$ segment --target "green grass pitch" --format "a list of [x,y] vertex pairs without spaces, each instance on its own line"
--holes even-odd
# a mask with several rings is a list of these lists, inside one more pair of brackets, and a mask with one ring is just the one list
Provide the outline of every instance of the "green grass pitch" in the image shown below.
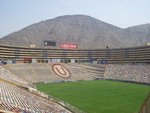
[[150,90],[150,86],[136,84],[120,82],[103,80],[99,80],[95,81],[83,81],[79,82],[61,83],[53,83],[43,84],[41,83],[37,84],[37,89],[49,95],[51,95],[65,101],[87,113],[138,113],[139,110],[145,98]]

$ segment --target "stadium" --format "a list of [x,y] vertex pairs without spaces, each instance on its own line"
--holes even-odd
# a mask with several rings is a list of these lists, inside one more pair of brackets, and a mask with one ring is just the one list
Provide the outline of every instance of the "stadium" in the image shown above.
[[150,70],[150,46],[146,46],[127,48],[120,48],[112,49],[108,48],[104,49],[81,49],[77,48],[77,45],[68,44],[61,45],[61,49],[51,48],[37,48],[21,47],[4,45],[0,45],[0,57],[1,61],[0,72],[0,112],[9,113],[150,113]]

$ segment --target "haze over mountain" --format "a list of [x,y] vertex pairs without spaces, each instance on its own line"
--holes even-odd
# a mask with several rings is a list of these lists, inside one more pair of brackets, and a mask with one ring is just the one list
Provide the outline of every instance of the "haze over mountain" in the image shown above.
[[10,34],[0,39],[0,44],[3,44],[17,46],[24,46],[29,47],[30,44],[35,44],[37,48],[38,47],[43,47],[44,43],[44,40],[49,40],[56,41],[57,43],[57,47],[59,48],[60,43],[65,42],[72,42],[78,44],[79,48],[94,49],[106,48],[107,45],[111,48],[129,47],[138,46],[143,46],[147,43],[150,42],[150,24],[147,24],[135,26],[123,29],[118,27],[101,21],[92,17],[84,15],[65,15],[67,16],[62,16],[52,19],[33,24],[19,31]]

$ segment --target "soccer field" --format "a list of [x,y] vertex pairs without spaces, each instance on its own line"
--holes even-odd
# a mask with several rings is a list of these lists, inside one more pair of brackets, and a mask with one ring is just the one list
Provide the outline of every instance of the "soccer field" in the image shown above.
[[39,90],[49,95],[51,95],[65,101],[87,113],[138,113],[139,110],[145,98],[150,90],[150,86],[136,84],[120,82],[103,80],[98,80],[96,81],[86,81],[62,83],[52,83],[44,84],[40,83],[36,85],[38,89]]

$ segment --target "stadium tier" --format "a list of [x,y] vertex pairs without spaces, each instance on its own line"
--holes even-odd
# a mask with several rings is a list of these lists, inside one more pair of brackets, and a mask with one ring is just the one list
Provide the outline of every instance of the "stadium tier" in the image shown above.
[[1,66],[0,67],[0,79],[1,79],[8,82],[25,88],[31,87],[35,87],[33,85],[20,77],[19,77],[12,73],[8,70]]
[[126,81],[135,82],[146,83],[150,84],[150,65],[145,63],[139,63],[135,64],[108,64],[106,67],[105,73],[105,77],[103,77],[107,79],[118,80]]
[[55,63],[51,63],[47,64],[40,63],[24,64],[20,63],[18,64],[12,64],[4,65],[4,67],[19,77],[20,77],[31,83],[42,82],[53,82],[70,81],[87,80],[92,80],[104,77],[105,65],[97,64],[93,64],[87,65],[89,64],[84,64],[68,63],[69,64],[61,63],[57,64],[66,68],[69,73],[68,77],[67,78],[60,75],[57,75],[53,69],[52,66],[56,64]]
[[13,112],[14,113],[72,113],[57,103],[53,101],[50,100],[47,95],[43,94],[35,89],[34,85],[32,85],[27,81],[17,76],[3,67],[1,65],[0,68],[0,112],[9,113],[9,111]]
[[[53,70],[53,65],[55,65],[55,63],[37,63],[25,64],[19,63],[17,64],[12,64],[4,65],[5,69],[7,69],[19,78],[21,78],[24,80],[28,81],[30,83],[45,82],[60,82],[73,81],[88,80],[107,79],[112,80],[116,80],[132,82],[136,82],[141,83],[150,84],[150,65],[146,63],[139,63],[133,64],[129,63],[123,64],[108,64],[104,65],[102,64],[98,64],[80,63],[81,64],[75,63],[57,63],[57,65],[64,67],[66,70],[66,71],[61,69],[59,70],[64,72],[59,72],[60,74],[55,73],[55,70]],[[67,77],[67,70],[69,74]],[[8,78],[12,78],[14,77],[10,77]],[[5,76],[6,78],[8,77],[6,76]]]
[[2,109],[6,111],[11,111],[15,113],[70,113],[70,112],[64,109],[64,108],[57,104],[53,102],[36,95],[20,87],[10,84],[9,84],[5,82],[1,82],[0,85],[0,92],[1,90],[0,97],[0,109]]
[[54,49],[34,48],[16,47],[12,46],[0,45],[0,59],[14,60],[14,61],[18,60],[22,61],[20,60],[43,59],[57,59],[64,60],[67,62],[71,60],[75,60],[76,62],[85,61],[98,61],[103,63],[103,61],[106,61],[108,63],[125,63],[123,62],[129,63],[134,62],[132,63],[143,62],[150,62],[150,46],[137,47],[133,48],[129,48],[113,49],[108,48],[106,49],[87,50],[79,49]]

